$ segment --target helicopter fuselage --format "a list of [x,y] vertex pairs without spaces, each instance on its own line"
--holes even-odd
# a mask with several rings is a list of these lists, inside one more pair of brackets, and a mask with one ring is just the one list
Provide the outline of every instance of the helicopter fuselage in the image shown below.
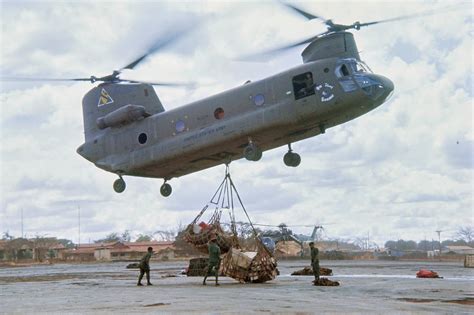
[[[110,127],[106,126],[77,149],[79,153],[98,167],[121,176],[126,175],[169,179],[181,176],[242,158],[246,147],[251,144],[265,151],[324,133],[326,129],[349,121],[370,111],[385,102],[393,88],[392,82],[386,78],[357,68],[358,60],[347,58],[331,58],[306,63],[262,80],[246,83],[238,87],[178,108],[123,121]],[[103,84],[90,91],[100,96],[100,92],[94,89],[108,90],[111,84]],[[118,99],[120,95],[109,94],[111,99]],[[153,88],[145,85],[148,90]]]

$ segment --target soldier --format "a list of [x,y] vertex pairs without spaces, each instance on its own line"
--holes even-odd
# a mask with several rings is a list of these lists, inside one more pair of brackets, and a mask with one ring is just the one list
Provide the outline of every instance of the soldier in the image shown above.
[[150,268],[149,263],[150,259],[153,254],[153,249],[152,247],[148,247],[147,251],[148,251],[142,258],[139,264],[140,272],[140,274],[138,280],[137,286],[143,286],[141,283],[144,274],[146,273],[147,285],[153,285],[150,281]]
[[315,278],[315,284],[319,281],[320,273],[319,261],[319,257],[318,256],[319,252],[318,248],[314,247],[314,242],[310,242],[309,244],[311,252],[311,264]]
[[218,277],[220,264],[220,253],[221,253],[219,245],[217,244],[217,240],[216,236],[212,236],[210,241],[208,245],[209,257],[208,270],[206,276],[205,276],[203,281],[203,285],[206,285],[206,280],[208,276],[212,275],[213,270],[214,270],[216,279],[215,280],[215,285],[217,286],[219,285],[218,281]]

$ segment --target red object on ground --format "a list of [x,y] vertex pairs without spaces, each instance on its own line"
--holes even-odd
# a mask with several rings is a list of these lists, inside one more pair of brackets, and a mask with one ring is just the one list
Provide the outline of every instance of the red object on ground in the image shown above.
[[421,269],[416,273],[417,278],[440,278],[438,274],[436,272],[429,270]]

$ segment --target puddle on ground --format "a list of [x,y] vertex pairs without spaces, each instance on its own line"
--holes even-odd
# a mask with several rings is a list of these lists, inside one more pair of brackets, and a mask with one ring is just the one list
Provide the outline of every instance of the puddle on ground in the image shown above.
[[420,303],[427,303],[431,302],[440,301],[436,299],[431,299],[413,298],[399,298],[396,300],[407,301],[405,302]]
[[467,298],[460,299],[454,300],[446,300],[432,299],[412,298],[398,298],[397,300],[415,303],[426,303],[435,302],[452,303],[464,305],[474,305],[474,298],[467,297]]
[[148,307],[163,306],[169,305],[172,303],[156,303],[152,304],[144,305],[144,307]]
[[455,300],[449,300],[443,301],[441,302],[448,303],[452,303],[464,305],[474,305],[474,298],[471,298],[467,297],[467,298]]

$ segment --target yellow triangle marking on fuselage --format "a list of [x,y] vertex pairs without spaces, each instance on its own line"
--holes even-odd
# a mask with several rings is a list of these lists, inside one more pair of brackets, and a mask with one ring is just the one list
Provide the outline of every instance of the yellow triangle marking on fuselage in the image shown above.
[[109,96],[108,92],[103,88],[102,87],[101,94],[99,97],[98,107],[113,103],[114,102],[110,95]]

